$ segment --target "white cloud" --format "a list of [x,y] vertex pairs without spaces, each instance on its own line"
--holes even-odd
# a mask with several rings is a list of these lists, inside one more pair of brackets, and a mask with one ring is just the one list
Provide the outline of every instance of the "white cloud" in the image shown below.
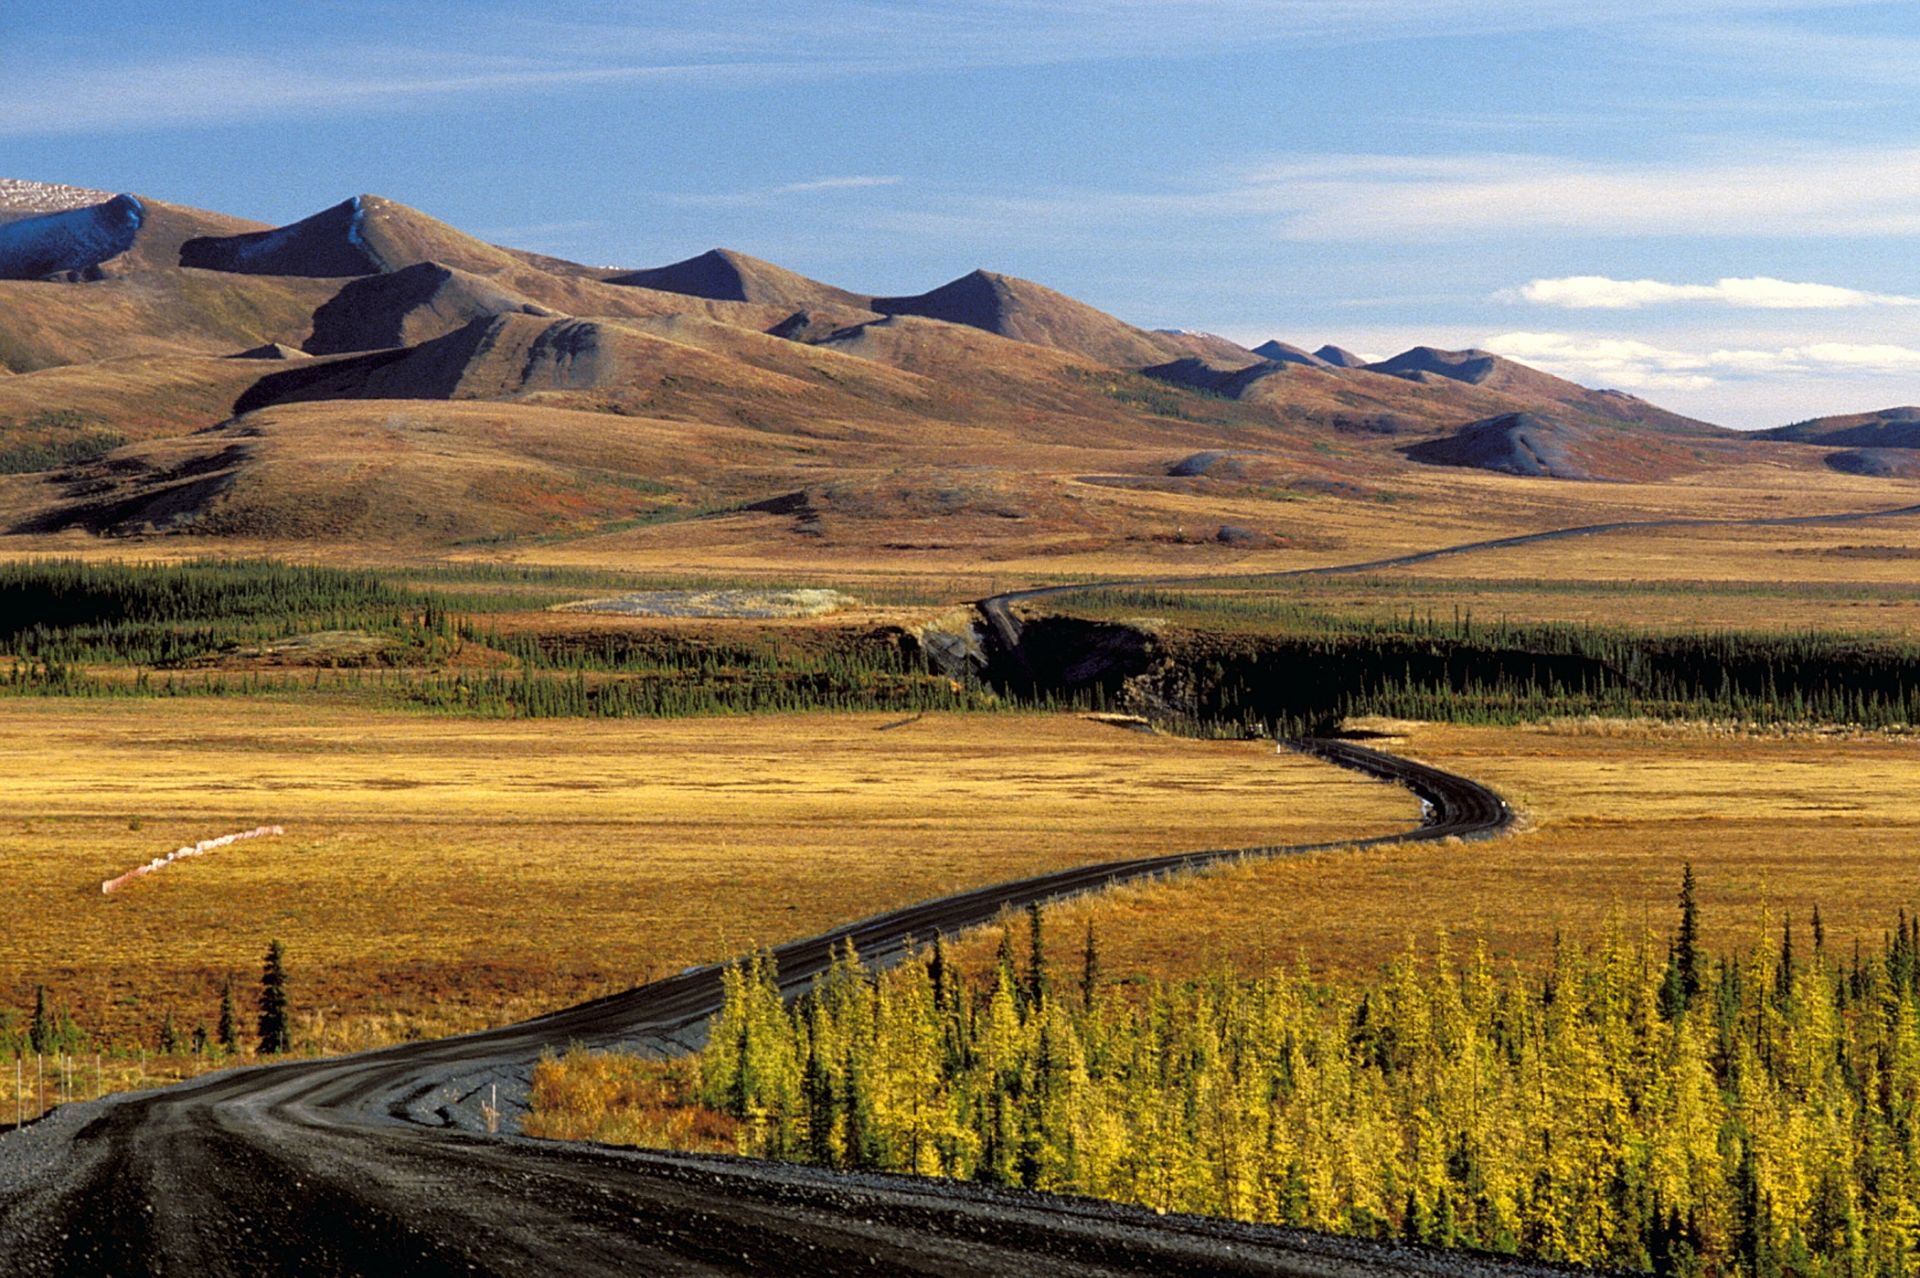
[[1686,350],[1659,346],[1638,340],[1594,335],[1520,331],[1489,337],[1481,345],[1495,353],[1583,383],[1632,390],[1703,390],[1726,381],[1865,375],[1910,377],[1920,373],[1920,349],[1889,343],[1812,342],[1769,349],[1745,348]]
[[849,175],[851,176],[828,177],[785,184],[774,188],[775,194],[797,194],[850,189],[866,189],[899,185],[904,179],[898,176],[868,175]]
[[1711,284],[1678,284],[1649,279],[1623,280],[1599,275],[1535,279],[1518,288],[1497,293],[1494,300],[1517,301],[1575,309],[1638,309],[1644,306],[1686,302],[1706,302],[1751,309],[1831,309],[1886,306],[1920,306],[1920,298],[1869,292],[1829,284],[1792,282],[1768,277],[1728,277]]

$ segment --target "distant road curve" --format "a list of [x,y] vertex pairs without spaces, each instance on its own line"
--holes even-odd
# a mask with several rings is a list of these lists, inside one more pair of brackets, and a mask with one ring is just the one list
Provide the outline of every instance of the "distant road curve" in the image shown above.
[[1274,581],[1355,574],[1410,566],[1442,559],[1516,547],[1616,533],[1723,527],[1781,527],[1835,525],[1920,516],[1920,505],[1807,516],[1736,518],[1672,518],[1612,521],[1474,541],[1354,563],[1283,570],[1139,578],[1027,588],[998,594],[977,604],[1003,644],[1014,645],[1021,630],[1010,606],[1035,599],[1106,589],[1132,589],[1205,586],[1239,581]]
[[[705,967],[512,1027],[345,1057],[239,1069],[167,1089],[69,1106],[0,1140],[0,1274],[588,1274],[1190,1274],[1475,1276],[1574,1272],[1558,1266],[1380,1243],[1021,1192],[903,1177],[841,1174],[741,1159],[610,1149],[477,1134],[483,1101],[515,1102],[538,1053],[574,1042],[672,1054],[696,1047],[720,1001],[719,968]],[[910,939],[987,923],[1007,908],[1230,859],[1399,842],[1496,837],[1513,821],[1505,802],[1479,782],[1349,742],[1317,739],[1293,744],[1331,763],[1406,786],[1426,805],[1427,821],[1405,833],[1351,843],[1229,849],[1110,861],[926,901],[776,949],[783,987],[797,994],[849,938],[870,961],[897,959]],[[1361,563],[1255,575],[1267,580],[1383,569],[1491,549],[1632,529],[1837,523],[1920,514],[1912,508],[1787,519],[1624,521],[1497,539]],[[1046,587],[998,595],[978,607],[1003,638],[1018,642],[1015,602],[1089,589],[1249,580],[1248,573]]]

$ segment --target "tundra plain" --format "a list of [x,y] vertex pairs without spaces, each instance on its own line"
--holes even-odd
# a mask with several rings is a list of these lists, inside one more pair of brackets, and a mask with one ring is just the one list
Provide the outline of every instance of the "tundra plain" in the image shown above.
[[[885,908],[1040,871],[1155,851],[1364,837],[1413,825],[1418,808],[1404,792],[1259,743],[1171,739],[1072,715],[998,714],[728,716],[671,720],[470,720],[265,697],[157,700],[0,698],[0,763],[9,778],[9,808],[0,836],[4,1005],[26,1012],[38,983],[103,1043],[150,1046],[169,1012],[182,1036],[213,1021],[226,979],[249,1007],[257,962],[270,936],[286,943],[297,993],[299,1049],[331,1051],[490,1026],[803,935]],[[185,843],[268,822],[287,832],[177,863],[103,896],[101,882]]]

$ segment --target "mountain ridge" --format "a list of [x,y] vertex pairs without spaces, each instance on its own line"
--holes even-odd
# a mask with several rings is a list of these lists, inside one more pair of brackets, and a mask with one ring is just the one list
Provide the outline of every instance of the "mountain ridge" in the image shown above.
[[[1788,441],[1748,440],[1620,393],[1589,389],[1485,351],[1417,347],[1372,364],[1331,343],[1313,351],[1275,339],[1251,350],[1206,331],[1140,328],[1046,285],[982,267],[920,293],[875,296],[819,281],[732,249],[714,249],[656,268],[593,267],[489,243],[392,199],[363,194],[277,227],[130,196],[93,199],[78,188],[24,191],[12,206],[20,280],[0,280],[0,445],[18,439],[32,456],[87,456],[77,437],[128,441],[99,460],[0,479],[0,525],[72,535],[337,536],[509,537],[660,518],[658,492],[679,512],[776,538],[847,538],[880,547],[945,545],[961,534],[986,546],[1184,545],[1190,520],[1247,533],[1205,542],[1222,550],[1291,544],[1277,529],[1314,513],[1277,500],[1374,501],[1436,462],[1499,484],[1525,475],[1577,482],[1651,480],[1759,456],[1893,483],[1912,469],[1882,448],[1826,461]],[[378,473],[418,489],[394,500],[405,521],[368,509],[377,492],[350,462],[393,444]],[[1230,461],[1184,469],[1179,459],[1218,456]]]

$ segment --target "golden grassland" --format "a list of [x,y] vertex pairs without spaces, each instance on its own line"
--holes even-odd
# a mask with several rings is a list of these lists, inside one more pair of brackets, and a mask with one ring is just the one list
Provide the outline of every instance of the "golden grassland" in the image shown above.
[[[237,526],[222,537],[99,538],[81,532],[0,537],[0,555],[65,554],[109,558],[173,558],[199,554],[272,554],[330,563],[477,562],[694,575],[763,576],[821,584],[917,586],[963,599],[1040,580],[1269,571],[1352,562],[1489,538],[1614,520],[1785,517],[1894,508],[1920,502],[1920,484],[1837,474],[1820,465],[1821,449],[1784,444],[1756,450],[1757,459],[1673,479],[1629,484],[1531,479],[1409,464],[1357,448],[1301,462],[1302,476],[1351,475],[1356,492],[1262,490],[1202,481],[1183,487],[1115,487],[1104,479],[1161,477],[1183,448],[1173,437],[1074,446],[995,436],[992,468],[981,470],[977,440],[942,447],[917,441],[909,454],[848,455],[831,471],[842,500],[804,530],[786,514],[721,510],[664,523],[583,522],[558,534],[426,547],[418,535],[329,537],[317,525],[299,542],[250,536]],[[1898,585],[1912,580],[1910,554],[1920,551],[1920,518],[1846,525],[1635,532],[1484,553],[1400,570],[1410,577],[1747,582],[1777,580]],[[500,429],[497,406],[440,405],[464,429]],[[1223,524],[1245,525],[1274,539],[1266,549],[1224,545],[1214,535]],[[979,508],[922,509],[925,492],[978,489]],[[286,468],[287,483],[305,482],[311,467]],[[675,448],[699,450],[703,440],[675,436]]]
[[[1438,468],[1404,467],[1390,473],[1393,500],[1293,494],[1282,500],[1234,494],[1161,492],[1097,487],[1063,474],[1056,478],[1089,515],[1090,528],[1048,528],[1043,521],[1006,521],[989,537],[934,521],[916,535],[889,522],[828,524],[824,537],[793,536],[784,521],[764,515],[734,515],[570,539],[503,552],[519,563],[653,569],[853,570],[865,574],[968,573],[1015,585],[1019,577],[1112,576],[1280,570],[1352,562],[1477,540],[1599,522],[1670,518],[1769,518],[1893,508],[1920,502],[1920,485],[1839,475],[1801,464],[1750,464],[1691,479],[1630,485],[1522,479]],[[1772,552],[1874,543],[1920,548],[1920,518],[1851,525],[1616,534],[1475,556],[1473,572],[1491,576],[1651,579],[1765,579],[1775,572]],[[1912,579],[1901,562],[1794,556],[1795,566],[1779,575],[1805,580],[1899,582]],[[1267,532],[1280,540],[1273,548],[1248,550],[1221,545],[1213,533],[1230,522]],[[1450,577],[1465,561],[1442,561],[1407,572]],[[1145,470],[1157,460],[1140,454],[1126,463]]]
[[[149,1042],[170,1010],[182,1034],[213,1019],[226,978],[249,1003],[267,939],[287,944],[304,1047],[332,1050],[501,1022],[960,888],[1123,855],[1392,831],[1417,816],[1405,793],[1260,744],[1160,738],[1072,716],[935,715],[904,722],[877,715],[813,715],[652,721],[479,721],[354,709],[315,699],[191,699],[176,701],[0,701],[0,763],[10,799],[0,831],[0,1005],[26,1014],[37,982],[107,1045]],[[287,832],[183,861],[103,897],[100,882],[180,845],[267,822]]]
[[[1686,725],[1592,722],[1513,728],[1474,728],[1375,721],[1384,746],[1495,785],[1523,815],[1520,833],[1486,843],[1411,845],[1235,865],[1173,883],[1129,886],[1054,908],[1049,915],[1056,950],[1076,949],[1088,919],[1094,922],[1109,973],[1134,980],[1191,978],[1223,963],[1248,971],[1304,959],[1318,976],[1368,975],[1409,945],[1429,950],[1440,932],[1485,938],[1494,955],[1530,963],[1547,955],[1557,932],[1584,943],[1614,918],[1631,933],[1672,931],[1682,866],[1693,862],[1711,949],[1722,950],[1753,940],[1766,911],[1804,927],[1816,905],[1826,921],[1830,946],[1845,948],[1858,937],[1876,944],[1902,908],[1920,904],[1920,739],[1893,736],[1757,735]],[[986,963],[997,935],[972,937],[964,951],[968,963]]]

